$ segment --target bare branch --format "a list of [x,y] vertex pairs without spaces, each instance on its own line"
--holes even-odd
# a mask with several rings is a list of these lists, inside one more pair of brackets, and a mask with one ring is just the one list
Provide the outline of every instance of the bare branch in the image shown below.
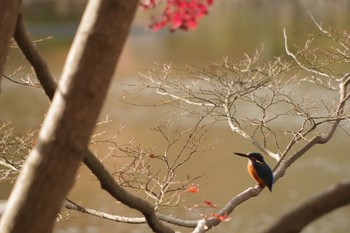
[[[279,154],[273,152],[265,146],[267,135],[264,135],[263,144],[255,138],[249,135],[238,122],[236,102],[245,101],[253,105],[257,103],[253,99],[255,95],[254,92],[263,90],[267,87],[271,87],[281,79],[285,71],[289,69],[289,65],[283,62],[279,58],[264,65],[257,64],[260,58],[260,54],[258,51],[252,56],[245,54],[244,59],[232,64],[226,57],[223,64],[212,64],[204,67],[188,66],[185,71],[179,70],[174,70],[167,64],[159,74],[156,69],[151,69],[141,75],[145,82],[144,87],[150,89],[154,89],[156,93],[169,97],[174,101],[178,101],[180,108],[186,108],[185,103],[190,106],[207,107],[211,107],[212,111],[208,115],[220,120],[226,120],[228,123],[233,133],[237,133],[250,142],[260,150],[277,160],[279,159]],[[265,122],[256,127],[268,129],[267,125],[269,121],[266,117],[266,109],[262,108],[264,116],[262,119]],[[180,72],[175,79],[172,75],[175,71]],[[245,126],[253,125],[251,120]],[[275,141],[277,147],[279,143]],[[186,73],[183,76],[182,72]],[[210,111],[204,110],[208,113]],[[271,106],[265,107],[270,108]]]
[[[254,186],[256,187],[251,187],[242,192],[234,197],[227,203],[225,207],[218,211],[218,214],[222,216],[231,214],[236,207],[240,204],[244,202],[253,197],[257,196],[262,191],[262,187],[258,185]],[[216,226],[221,223],[218,219],[214,217],[209,217],[211,218],[206,218],[198,221],[198,224],[194,230],[193,233],[203,233]]]
[[31,77],[27,77],[27,79],[25,80],[18,81],[9,76],[3,74],[3,77],[12,82],[20,85],[34,87],[39,88],[41,87],[40,84],[35,83],[29,78]]
[[[8,51],[10,47],[10,43],[13,33],[14,32],[18,15],[21,10],[21,1],[19,0],[15,0],[11,1],[1,1],[0,4],[0,35],[1,33],[0,42],[0,74],[3,74],[3,69],[5,65],[7,58]],[[2,76],[0,76],[0,83],[1,85]],[[1,93],[1,89],[0,87],[0,91]]]
[[[180,205],[180,201],[184,199],[182,195],[187,190],[189,185],[202,176],[200,175],[193,176],[189,172],[185,177],[177,175],[177,170],[184,165],[197,154],[210,150],[214,146],[211,142],[204,143],[206,140],[205,135],[207,135],[213,124],[206,121],[206,116],[202,116],[197,121],[193,127],[183,129],[179,128],[172,129],[174,122],[170,121],[163,125],[158,126],[154,130],[160,134],[165,143],[164,149],[158,147],[155,149],[144,149],[139,145],[135,145],[130,141],[125,144],[106,141],[107,143],[111,143],[109,155],[117,159],[130,159],[124,166],[116,170],[113,174],[119,181],[121,186],[143,191],[147,197],[153,200],[156,209],[163,208],[169,208]],[[207,146],[200,146],[201,144]]]
[[[314,68],[310,68],[306,66],[303,62],[300,61],[294,53],[290,51],[288,47],[288,43],[286,31],[287,30],[283,29],[284,41],[284,45],[286,54],[290,56],[296,62],[298,66],[305,70],[314,74],[317,75],[325,77],[332,79],[335,79],[330,75]],[[308,45],[307,44],[305,49],[308,49]]]
[[[265,146],[264,146],[256,140],[250,135],[233,122],[233,116],[230,115],[230,112],[227,106],[229,104],[225,104],[224,106],[227,117],[228,123],[232,131],[237,133],[241,136],[249,141],[259,149],[267,154],[271,157],[278,161],[280,159],[279,155],[272,152]],[[227,100],[226,103],[228,102]]]
[[70,200],[66,199],[64,206],[68,209],[78,211],[87,214],[97,217],[114,221],[119,222],[133,224],[143,224],[147,223],[145,218],[144,217],[136,218],[135,217],[131,218],[122,216],[114,215],[109,214],[104,212],[99,211],[89,208],[87,208],[77,204]]
[[[232,132],[236,133],[253,144],[257,148],[274,158],[278,161],[274,171],[275,182],[284,175],[288,167],[311,148],[317,144],[327,143],[339,126],[340,122],[347,119],[346,111],[347,107],[346,103],[349,99],[349,74],[340,75],[329,67],[336,63],[348,60],[345,53],[338,55],[324,49],[311,49],[312,39],[307,41],[304,46],[295,54],[289,51],[286,33],[284,29],[285,49],[288,56],[292,57],[298,68],[309,72],[313,76],[302,79],[296,76],[286,78],[289,66],[279,60],[270,63],[266,66],[255,66],[258,58],[246,56],[241,62],[231,64],[228,59],[224,59],[224,64],[215,64],[204,67],[191,67],[184,71],[186,75],[181,72],[174,75],[168,65],[164,76],[155,70],[150,70],[147,76],[143,76],[146,82],[144,87],[161,91],[161,94],[179,102],[180,107],[186,108],[183,103],[201,108],[205,103],[216,109],[208,115],[218,121],[222,119],[226,120]],[[305,80],[326,88],[331,91],[333,96],[336,94],[340,96],[332,102],[326,99],[316,99],[306,96],[285,84],[296,85]],[[257,186],[249,189],[232,198],[228,204],[217,213],[224,216],[231,213],[237,205],[260,193],[261,187]],[[215,216],[200,220],[194,232],[204,232],[221,223]],[[240,117],[243,103],[257,109],[252,115]],[[278,131],[273,123],[278,122],[283,118],[282,123],[293,119],[299,126],[293,127],[287,124]],[[282,132],[289,141],[285,145],[279,142],[277,135]],[[345,51],[347,44],[336,40]],[[270,149],[272,140],[277,151],[276,153]],[[320,127],[326,124],[330,124],[328,130]],[[203,112],[207,114],[207,110],[202,108]],[[293,150],[298,143],[298,149]]]
[[332,186],[313,195],[294,207],[290,210],[282,215],[274,224],[270,225],[267,229],[262,232],[266,233],[294,233],[301,232],[305,226],[321,216],[328,213],[333,210],[343,206],[350,204],[350,180],[345,182],[341,182]]
[[6,167],[6,169],[0,169],[0,181],[14,180],[19,173],[23,164],[23,162],[27,156],[27,155],[34,145],[37,137],[37,131],[33,131],[29,130],[29,131],[23,134],[16,134],[13,128],[10,123],[5,123],[0,126],[0,165]]
[[[281,167],[281,171],[277,172],[278,176],[283,176],[287,168],[301,156],[304,154],[316,144],[324,144],[328,142],[331,138],[338,127],[340,122],[345,118],[341,117],[345,110],[345,105],[347,100],[349,99],[347,90],[350,84],[350,73],[346,73],[342,78],[342,80],[339,84],[339,92],[340,96],[339,97],[337,109],[335,114],[336,116],[328,131],[323,135],[318,135],[314,137],[310,140],[299,150],[292,155],[287,160],[283,162],[280,160],[277,164],[274,169],[279,169],[279,165]],[[278,178],[275,174],[275,179],[279,179]],[[299,139],[302,136],[298,136]],[[297,138],[293,140],[298,140]]]
[[[128,217],[116,215],[114,215],[107,213],[95,210],[96,209],[87,208],[77,204],[74,202],[70,200],[66,199],[65,204],[64,204],[67,209],[73,210],[88,214],[97,217],[117,222],[133,224],[143,224],[147,223],[145,218],[143,217]],[[174,225],[177,225],[182,227],[195,228],[197,224],[197,220],[189,220],[177,218],[173,216],[169,215],[165,215],[157,213],[157,217],[162,221],[170,223]]]
[[37,49],[33,44],[28,35],[25,29],[22,14],[18,18],[17,24],[14,37],[18,45],[25,56],[30,63],[33,67],[37,75],[38,80],[43,87],[46,94],[51,101],[55,91],[57,87],[57,84],[51,74],[45,61],[40,54]]

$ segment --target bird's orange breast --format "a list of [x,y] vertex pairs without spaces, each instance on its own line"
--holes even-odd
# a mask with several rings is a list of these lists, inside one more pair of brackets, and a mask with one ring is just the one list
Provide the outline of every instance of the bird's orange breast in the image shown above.
[[259,177],[251,161],[249,160],[247,167],[247,169],[252,178],[261,186],[265,186],[265,184],[263,180]]

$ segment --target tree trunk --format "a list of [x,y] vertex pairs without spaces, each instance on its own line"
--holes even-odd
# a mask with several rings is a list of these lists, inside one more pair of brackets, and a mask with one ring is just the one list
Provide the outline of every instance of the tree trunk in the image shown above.
[[332,211],[333,210],[345,205],[350,204],[350,181],[346,181],[332,186],[320,192],[296,206],[292,209],[286,213],[281,216],[276,222],[263,232],[266,233],[296,233],[301,231],[305,226],[323,215]]
[[2,233],[15,232],[25,233],[52,232],[53,223],[66,195],[73,184],[76,172],[82,159],[90,136],[95,125],[109,86],[112,75],[126,38],[137,6],[137,0],[91,0],[89,2],[66,62],[61,80],[48,113],[41,130],[38,143],[30,154],[17,181],[8,201],[6,209],[0,221],[0,228]]
[[[10,42],[11,38],[13,35],[15,29],[17,18],[20,12],[21,6],[21,1],[19,0],[10,0],[12,1],[4,0],[0,0],[0,55],[0,85],[3,72],[3,68],[6,60]],[[1,91],[1,84],[0,86],[0,93]]]

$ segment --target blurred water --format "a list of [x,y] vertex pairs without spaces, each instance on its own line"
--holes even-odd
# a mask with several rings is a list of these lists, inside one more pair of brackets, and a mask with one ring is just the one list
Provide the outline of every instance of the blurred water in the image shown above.
[[[253,0],[249,1],[225,1],[218,3],[200,23],[199,27],[193,32],[179,32],[172,34],[166,31],[154,34],[144,29],[149,21],[149,15],[139,12],[117,68],[116,76],[110,90],[101,118],[107,114],[118,119],[107,127],[109,136],[117,131],[120,124],[126,124],[126,131],[121,140],[135,138],[143,146],[163,146],[150,130],[172,116],[167,108],[138,107],[122,103],[124,84],[137,82],[139,69],[150,66],[154,61],[170,63],[179,66],[189,63],[203,64],[220,60],[225,56],[236,58],[246,52],[251,53],[264,46],[264,56],[268,58],[283,55],[282,28],[286,28],[290,35],[290,42],[302,41],[296,33],[310,28],[311,22],[307,12],[311,12],[318,21],[331,22],[334,27],[344,29],[349,27],[349,1],[291,1]],[[231,221],[222,224],[212,231],[219,232],[256,232],[265,227],[283,212],[306,197],[323,188],[350,175],[350,168],[348,137],[344,137],[344,133],[338,132],[331,142],[313,149],[288,170],[287,174],[275,185],[273,193],[265,191],[259,196],[238,207],[233,214]],[[186,195],[188,203],[198,203],[204,200],[211,200],[221,207],[233,196],[254,183],[245,171],[246,161],[231,156],[232,151],[250,151],[254,148],[242,139],[232,135],[227,126],[221,124],[212,130],[209,139],[220,139],[212,151],[203,153],[190,162],[183,172],[206,175],[198,182],[203,185],[197,195]],[[49,106],[48,101],[41,90],[17,85],[3,79],[0,100],[0,123],[12,120],[17,132],[23,132],[26,128],[39,128]],[[37,44],[55,77],[59,78],[78,20],[46,24],[37,22],[27,25],[33,38],[45,38],[49,36],[54,38]],[[75,186],[69,195],[70,198],[87,206],[103,211],[131,216],[140,215],[117,203],[101,190],[95,178],[82,166]],[[58,223],[55,232],[122,232],[150,232],[147,226],[120,224],[80,214],[80,216]],[[350,208],[346,207],[324,217],[306,229],[306,233],[321,232],[335,232],[342,233],[349,232],[350,226],[349,220]],[[15,76],[24,78],[33,71],[14,47],[10,53],[5,72],[11,74],[21,66],[26,66]],[[0,199],[6,199],[10,191],[11,185],[1,184]],[[94,148],[102,159],[108,148]],[[141,103],[153,96],[141,96],[140,100],[132,100]],[[180,210],[174,210],[176,215],[184,215]],[[112,170],[114,164],[108,164]],[[275,163],[267,158],[270,164]],[[188,232],[188,228],[181,231]]]

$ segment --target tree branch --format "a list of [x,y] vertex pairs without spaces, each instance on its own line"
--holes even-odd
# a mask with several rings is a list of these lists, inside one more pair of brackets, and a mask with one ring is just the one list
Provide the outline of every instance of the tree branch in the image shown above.
[[315,136],[309,141],[300,149],[293,154],[288,158],[284,160],[281,159],[276,165],[274,170],[276,170],[275,177],[275,181],[279,178],[284,175],[287,168],[316,144],[324,144],[328,142],[334,134],[335,131],[343,118],[339,116],[344,114],[346,102],[349,100],[348,95],[347,89],[350,84],[350,73],[343,74],[343,76],[339,85],[339,94],[340,94],[336,111],[336,116],[339,117],[335,119],[328,131],[323,135],[319,135]]
[[52,101],[55,91],[57,87],[57,83],[52,76],[45,61],[42,57],[37,49],[34,45],[26,32],[23,20],[23,16],[21,14],[18,18],[15,32],[14,37],[19,47],[25,56],[27,60],[31,63],[37,75],[37,77],[45,92],[48,97]]
[[[220,210],[217,214],[222,216],[229,215],[230,215],[237,206],[251,198],[259,195],[263,188],[261,186],[257,185],[247,189],[234,197],[227,203],[225,207]],[[216,226],[221,223],[221,221],[214,217],[210,217],[210,218],[203,219],[199,221],[196,227],[193,232],[194,233],[203,233]]]
[[295,206],[287,212],[278,218],[279,219],[262,232],[264,233],[294,233],[301,232],[304,227],[316,219],[342,206],[350,204],[350,180],[330,186],[326,189],[319,192]]
[[[10,47],[10,42],[14,31],[16,26],[16,22],[19,14],[21,10],[21,0],[13,0],[11,1],[0,1],[0,52],[0,74],[4,74],[3,73],[3,69],[6,62],[8,51]],[[0,86],[1,84],[2,75],[0,75]],[[1,91],[1,85],[0,87],[0,93]]]
[[284,45],[286,54],[289,56],[296,62],[298,66],[307,71],[314,74],[325,77],[332,79],[334,78],[330,75],[326,73],[319,70],[313,69],[315,68],[310,68],[304,65],[303,62],[301,62],[295,54],[289,50],[288,44],[288,40],[285,28],[283,29],[284,41]]
[[113,177],[98,159],[90,151],[86,151],[84,159],[84,162],[99,180],[101,184],[101,188],[105,190],[112,196],[126,205],[130,207],[138,210],[143,213],[150,227],[156,232],[175,232],[165,225],[158,221],[158,219],[156,216],[154,208],[150,203],[145,200],[133,195],[125,190],[121,186],[116,183]]
[[[342,79],[337,79],[327,74],[317,70],[306,67],[294,54],[289,51],[285,40],[286,50],[287,54],[294,57],[297,64],[301,69],[305,69],[315,75],[320,75],[331,79],[339,84],[339,93],[338,106],[334,107],[334,112],[329,109],[329,116],[325,117],[320,117],[323,121],[316,123],[313,120],[318,118],[309,115],[307,106],[299,111],[298,107],[303,107],[304,102],[299,103],[295,102],[289,103],[289,95],[294,92],[286,93],[284,87],[275,87],[280,73],[287,69],[275,70],[275,63],[267,67],[267,77],[273,77],[274,82],[268,82],[255,73],[263,74],[263,68],[251,69],[251,61],[248,59],[247,69],[239,69],[239,65],[235,64],[231,65],[226,62],[224,67],[216,64],[208,68],[190,70],[191,80],[174,80],[168,76],[171,71],[164,72],[164,77],[152,70],[148,75],[142,75],[146,80],[146,87],[156,89],[156,93],[167,96],[182,103],[197,106],[205,106],[205,104],[223,109],[223,113],[218,113],[218,117],[222,117],[227,120],[231,130],[249,141],[259,149],[263,151],[278,161],[274,174],[275,182],[284,175],[288,167],[311,148],[317,144],[323,144],[330,140],[339,124],[344,118],[345,102],[350,98],[347,89],[350,81],[348,81],[350,75],[345,74]],[[289,104],[292,108],[279,115],[290,116],[290,111],[294,111],[297,117],[302,116],[305,120],[300,129],[296,131],[292,142],[287,145],[285,152],[282,153],[282,158],[268,149],[265,144],[260,143],[252,136],[243,130],[237,118],[236,100],[246,101],[253,104],[263,111],[261,119],[257,119],[257,127],[263,126],[269,129],[265,122],[266,110],[269,107],[278,103]],[[256,196],[261,192],[262,188],[258,186],[248,189],[237,195],[230,200],[225,207],[217,213],[222,216],[229,215],[233,211],[236,206],[252,197]],[[220,223],[220,220],[214,217],[211,217],[200,220],[194,232],[205,232]],[[311,139],[307,138],[314,130],[317,126],[327,122],[331,122],[331,127],[323,135],[320,131]],[[287,159],[283,158],[294,144],[301,139],[305,140],[305,144]],[[272,91],[272,97],[263,93],[259,100],[259,92],[266,93],[265,90]],[[246,122],[251,123],[256,123],[250,117],[246,117]],[[310,120],[310,127],[303,127]],[[247,75],[246,79],[241,77],[242,73]],[[275,109],[271,108],[273,114]],[[263,135],[266,140],[267,135]],[[277,119],[277,117],[271,119]]]
[[226,114],[228,123],[232,131],[238,134],[244,138],[249,141],[256,147],[260,150],[264,152],[271,157],[277,161],[281,160],[279,155],[274,153],[260,143],[256,140],[250,135],[243,130],[237,125],[232,121],[232,117],[229,110],[228,105],[228,100],[227,98],[225,99],[224,110]]
[[[64,205],[68,209],[88,214],[97,217],[117,222],[133,224],[143,224],[147,223],[146,219],[143,217],[128,217],[116,215],[114,215],[107,213],[95,210],[96,209],[87,208],[77,204],[72,201],[67,199]],[[196,227],[198,221],[196,220],[189,220],[177,218],[173,216],[156,213],[158,219],[169,223],[183,227],[194,228]]]
[[[66,62],[57,92],[42,127],[39,137],[39,141],[28,157],[8,201],[6,210],[0,221],[0,230],[5,233],[10,232],[14,233],[21,232],[51,232],[55,218],[62,204],[64,198],[73,184],[76,172],[83,157],[90,136],[95,125],[109,86],[112,76],[130,27],[137,4],[136,0],[127,2],[114,0],[98,0],[89,2]],[[159,225],[150,225],[154,231],[163,232],[164,228],[158,229]]]
[[70,200],[66,199],[64,206],[68,209],[73,210],[87,214],[97,217],[118,222],[133,224],[142,224],[146,223],[146,219],[143,217],[137,218],[133,217],[129,217],[114,215],[99,211],[95,210],[96,209],[87,208],[77,204]]

